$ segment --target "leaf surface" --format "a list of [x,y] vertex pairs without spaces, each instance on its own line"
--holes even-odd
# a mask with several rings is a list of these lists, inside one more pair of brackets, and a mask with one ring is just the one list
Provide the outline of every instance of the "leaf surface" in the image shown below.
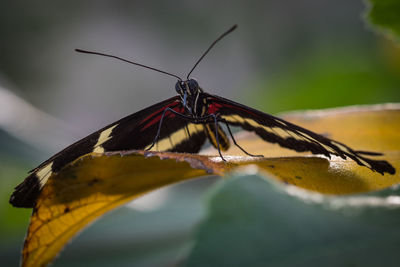
[[179,155],[173,159],[163,160],[157,157],[147,158],[139,154],[127,153],[123,154],[116,153],[99,157],[85,156],[66,168],[61,172],[51,177],[41,193],[32,215],[23,251],[23,266],[43,266],[50,262],[70,239],[85,226],[106,212],[119,206],[145,193],[163,186],[207,174],[207,166],[200,166],[205,169],[192,168],[187,162],[180,161]]
[[400,241],[399,188],[388,189],[383,192],[346,196],[327,196],[305,190],[289,185],[278,184],[264,179],[257,175],[237,175],[221,182],[218,186],[213,188],[208,200],[208,215],[198,227],[193,246],[185,266],[189,267],[208,266],[318,266],[398,266]]

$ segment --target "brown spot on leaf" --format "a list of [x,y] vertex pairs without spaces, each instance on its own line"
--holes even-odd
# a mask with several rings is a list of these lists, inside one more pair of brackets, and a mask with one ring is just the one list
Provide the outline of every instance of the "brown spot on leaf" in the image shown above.
[[92,186],[100,181],[98,178],[94,178],[87,183],[89,184],[87,185]]

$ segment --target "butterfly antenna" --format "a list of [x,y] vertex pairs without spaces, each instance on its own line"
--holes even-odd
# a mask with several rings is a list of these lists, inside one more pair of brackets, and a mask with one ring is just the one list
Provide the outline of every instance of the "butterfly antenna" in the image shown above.
[[121,58],[117,56],[112,55],[98,52],[90,51],[79,49],[75,49],[75,51],[81,53],[98,55],[112,58],[120,60],[128,63],[142,67],[149,69],[165,74],[176,78],[180,81],[182,81],[182,79],[178,76],[174,74],[163,71],[155,68],[138,63]]
[[190,75],[201,61],[207,54],[217,42],[218,42],[227,35],[233,31],[237,28],[237,23],[230,28],[230,29],[225,32],[214,41],[202,55],[197,61],[193,67],[188,74],[186,80],[187,78],[188,80]]

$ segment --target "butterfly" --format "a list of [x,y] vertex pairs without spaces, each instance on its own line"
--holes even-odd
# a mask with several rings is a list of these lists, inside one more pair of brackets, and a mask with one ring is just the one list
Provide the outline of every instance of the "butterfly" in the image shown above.
[[[375,160],[366,156],[381,156],[381,153],[355,150],[346,145],[276,117],[222,97],[206,93],[195,79],[189,77],[192,72],[198,64],[216,43],[238,26],[234,25],[213,42],[198,60],[187,76],[185,80],[176,75],[157,69],[108,54],[75,49],[79,52],[104,56],[114,58],[172,76],[178,79],[175,85],[177,95],[119,120],[99,130],[76,142],[50,158],[31,171],[28,177],[16,187],[10,199],[12,206],[29,208],[34,207],[36,199],[52,173],[57,173],[65,166],[84,155],[92,153],[100,154],[112,151],[135,150],[167,151],[174,152],[198,153],[207,140],[217,149],[221,158],[225,160],[221,151],[228,150],[232,143],[248,155],[258,157],[263,155],[251,155],[236,142],[230,126],[237,126],[247,131],[255,132],[264,141],[278,144],[283,147],[300,152],[308,151],[314,154],[321,154],[329,158],[333,155],[344,159],[349,158],[353,160],[359,165],[367,167],[383,175],[384,173],[395,174],[395,168],[385,160]],[[228,134],[224,131],[222,126],[226,127]]]

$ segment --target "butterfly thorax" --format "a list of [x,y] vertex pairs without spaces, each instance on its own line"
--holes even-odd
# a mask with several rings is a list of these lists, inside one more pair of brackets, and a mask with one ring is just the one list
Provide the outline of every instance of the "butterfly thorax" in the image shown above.
[[204,96],[203,91],[199,86],[198,82],[194,79],[190,79],[185,81],[178,81],[175,86],[175,88],[181,99],[182,104],[184,108],[185,115],[191,116],[194,118],[200,118],[205,116],[207,111],[207,105],[206,100]]

